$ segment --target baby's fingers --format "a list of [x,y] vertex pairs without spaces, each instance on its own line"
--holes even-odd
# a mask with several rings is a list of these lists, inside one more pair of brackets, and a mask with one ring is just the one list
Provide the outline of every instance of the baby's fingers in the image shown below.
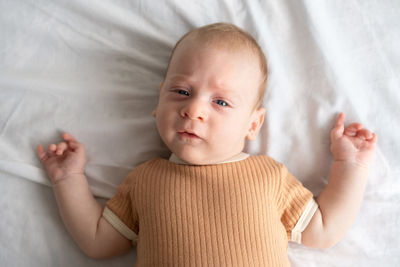
[[375,146],[377,142],[378,137],[377,136],[375,133],[370,133],[369,131],[369,137],[364,137],[366,142],[370,148],[376,147]]
[[47,153],[41,144],[40,143],[37,147],[37,154],[39,158],[42,162],[44,162],[51,157],[55,155],[55,152],[57,148],[57,146],[53,144],[51,144],[48,148]]
[[62,136],[63,139],[68,142],[78,142],[73,136],[67,133],[64,133]]
[[50,144],[52,145],[49,145],[47,153],[48,156],[54,156],[57,149],[57,146],[54,144]]
[[66,149],[67,151],[68,145],[64,142],[62,142],[58,144],[57,147],[56,151],[56,155],[61,156],[64,152]]
[[82,155],[83,154],[84,156],[85,152],[85,149],[83,144],[75,141],[71,141],[69,142],[68,143],[69,147],[75,152]]
[[360,137],[364,139],[364,140],[368,140],[372,138],[373,137],[370,131],[366,129],[360,129],[362,130],[357,131],[357,137]]
[[340,113],[337,118],[336,121],[334,128],[331,131],[331,137],[332,141],[337,139],[341,137],[342,137],[344,130],[344,123],[345,117],[344,113]]
[[40,161],[44,162],[47,158],[47,155],[42,145],[40,143],[37,147],[37,154],[40,160]]
[[76,152],[81,153],[84,149],[84,145],[79,142],[71,135],[67,133],[64,133],[62,136],[64,140],[68,143],[69,148]]
[[372,138],[367,141],[369,142],[373,145],[375,145],[377,142],[378,137],[377,136],[375,133],[372,133]]
[[363,128],[362,124],[358,123],[353,123],[351,124],[345,128],[344,133],[345,135],[350,136],[357,136],[359,131]]

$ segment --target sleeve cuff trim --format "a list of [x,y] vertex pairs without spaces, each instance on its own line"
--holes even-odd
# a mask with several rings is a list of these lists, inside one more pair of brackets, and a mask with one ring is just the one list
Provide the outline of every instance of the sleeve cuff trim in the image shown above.
[[291,236],[291,240],[289,241],[295,242],[301,244],[302,234],[302,233],[308,225],[318,208],[318,205],[316,201],[312,198],[307,205],[303,213],[295,226],[292,231]]
[[138,237],[136,233],[133,231],[120,220],[117,215],[116,215],[107,207],[105,207],[105,208],[102,215],[113,227],[125,237],[130,240],[137,242]]

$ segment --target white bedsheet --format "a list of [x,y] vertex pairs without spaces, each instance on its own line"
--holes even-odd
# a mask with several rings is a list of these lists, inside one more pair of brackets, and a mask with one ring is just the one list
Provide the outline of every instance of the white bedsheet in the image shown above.
[[400,146],[399,137],[400,101],[400,2],[394,0],[288,1],[181,1],[177,0],[153,1],[2,0],[0,7],[0,266],[132,266],[136,258],[135,248],[126,256],[104,261],[88,259],[75,245],[62,224],[51,188],[35,152],[36,145],[59,142],[61,132],[69,132],[85,144],[88,156],[87,175],[93,192],[98,198],[110,198],[126,174],[138,164],[158,155],[167,157],[169,153],[158,137],[151,111],[156,107],[158,90],[171,49],[180,36],[192,28],[219,21],[232,22],[252,33],[264,49],[269,61],[270,77],[264,103],[267,113],[260,137],[246,147],[247,152],[267,154],[282,162],[317,196],[327,182],[331,160],[329,149],[329,132],[339,111],[345,112],[349,121],[360,121],[379,135],[378,145],[362,207],[356,222],[341,242],[329,250],[314,250],[290,243],[289,254],[293,266],[400,266],[400,166]]

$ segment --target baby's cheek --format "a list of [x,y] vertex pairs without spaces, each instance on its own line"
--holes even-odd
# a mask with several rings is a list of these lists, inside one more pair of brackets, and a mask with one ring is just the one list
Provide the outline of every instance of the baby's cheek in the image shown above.
[[157,114],[156,123],[157,129],[160,135],[164,135],[163,134],[165,130],[166,121],[165,120],[161,114]]
[[174,121],[172,117],[165,113],[161,113],[159,116],[157,113],[157,128],[159,133],[164,140],[165,142],[166,140],[164,139],[168,138],[168,135],[171,135],[172,131],[173,133]]

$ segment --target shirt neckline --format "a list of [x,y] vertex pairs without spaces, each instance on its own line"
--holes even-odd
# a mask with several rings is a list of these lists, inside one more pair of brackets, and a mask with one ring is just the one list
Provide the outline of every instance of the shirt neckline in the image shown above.
[[[240,153],[228,159],[221,162],[213,163],[214,164],[220,164],[236,162],[241,161],[247,159],[250,155],[246,153],[242,152],[240,152]],[[184,161],[179,158],[173,153],[172,153],[169,159],[169,161],[177,164],[186,165],[194,165]]]

